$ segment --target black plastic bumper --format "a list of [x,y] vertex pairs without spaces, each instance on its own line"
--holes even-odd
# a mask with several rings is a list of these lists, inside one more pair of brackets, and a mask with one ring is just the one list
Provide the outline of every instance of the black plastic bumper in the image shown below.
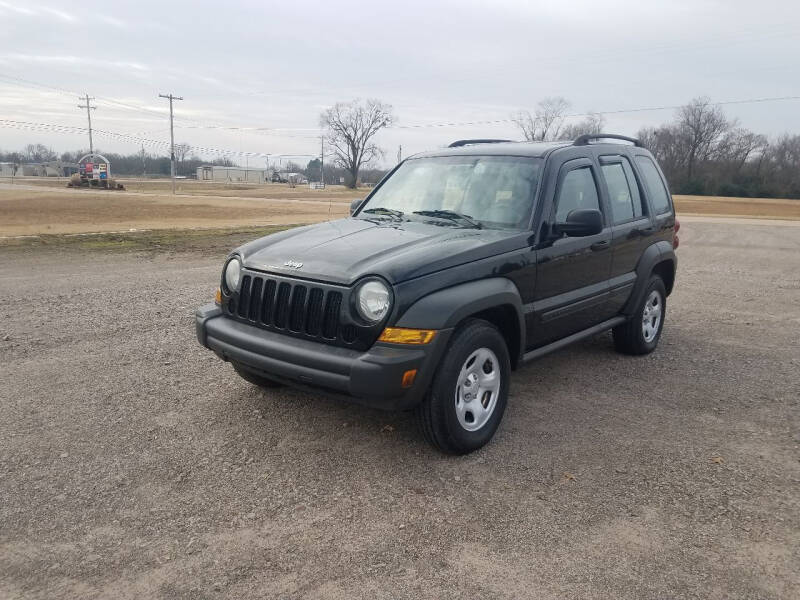
[[[207,304],[196,311],[196,331],[199,342],[225,360],[235,362],[253,372],[287,384],[345,398],[373,407],[394,410],[410,409],[421,400],[429,384],[452,330],[440,330],[431,343],[423,346],[411,346],[377,343],[365,352],[343,348],[275,333],[225,317],[217,305]],[[416,379],[410,388],[403,388],[401,384],[404,372],[417,368]]]

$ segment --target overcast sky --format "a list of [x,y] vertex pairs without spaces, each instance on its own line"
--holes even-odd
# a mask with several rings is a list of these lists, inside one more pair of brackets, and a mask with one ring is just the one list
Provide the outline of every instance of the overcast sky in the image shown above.
[[[0,0],[0,119],[85,128],[87,119],[74,94],[86,92],[97,98],[92,122],[97,129],[163,142],[169,139],[166,101],[157,94],[171,92],[186,99],[176,103],[176,140],[199,147],[268,154],[319,154],[319,113],[336,101],[373,97],[393,105],[398,127],[382,131],[378,140],[391,164],[401,143],[404,155],[437,147],[463,137],[520,137],[510,122],[452,127],[408,127],[435,123],[507,120],[514,111],[533,108],[542,97],[562,96],[570,100],[574,114],[679,105],[700,94],[721,101],[800,95],[800,3],[795,1],[683,0],[460,1],[346,2],[179,2],[174,0],[94,3]],[[746,127],[771,135],[800,131],[800,99],[773,102],[729,105],[723,109]],[[39,142],[59,151],[88,147],[85,133],[19,130],[0,120],[0,148],[8,151]],[[607,131],[634,135],[639,127],[671,120],[674,110],[607,114]],[[94,144],[102,150],[130,153],[142,144],[97,133]],[[267,131],[229,131],[218,127],[271,128]],[[248,164],[263,164],[263,158],[251,157]],[[147,141],[148,152],[159,148]],[[204,158],[218,156],[206,149]]]

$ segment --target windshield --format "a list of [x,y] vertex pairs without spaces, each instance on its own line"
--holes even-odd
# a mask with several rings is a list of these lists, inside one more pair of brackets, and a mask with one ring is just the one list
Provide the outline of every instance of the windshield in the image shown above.
[[519,229],[527,228],[543,160],[535,158],[500,156],[450,156],[406,160],[374,193],[358,214],[363,218],[381,216],[388,218],[435,218],[459,225]]

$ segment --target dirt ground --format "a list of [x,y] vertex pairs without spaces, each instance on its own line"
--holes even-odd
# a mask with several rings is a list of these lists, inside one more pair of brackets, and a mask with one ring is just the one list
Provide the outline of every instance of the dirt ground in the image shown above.
[[[25,183],[0,183],[0,236],[119,231],[133,229],[175,229],[309,223],[346,216],[352,199],[366,195],[366,190],[351,191],[339,186],[320,191],[282,186],[260,186],[262,196],[221,195],[197,194],[172,195],[165,191],[100,191],[30,184],[30,179]],[[254,190],[235,190],[240,193]]]
[[741,598],[800,598],[800,227],[689,218],[683,225],[678,277],[659,350],[641,359],[617,355],[607,333],[532,363],[514,374],[508,411],[495,440],[480,452],[460,458],[442,456],[424,444],[410,415],[378,412],[291,390],[261,391],[246,383],[194,340],[193,308],[211,299],[231,237],[188,243],[136,233],[137,246],[67,244],[0,246],[0,595],[3,599],[108,598],[216,599],[267,598],[575,598],[588,599]]
[[[341,186],[330,186],[324,190],[312,190],[305,186],[290,188],[285,184],[250,185],[213,183],[182,180],[178,186],[178,196],[171,195],[169,180],[123,179],[128,191],[106,192],[66,188],[63,180],[31,177],[18,180],[14,185],[0,181],[0,237],[32,235],[137,230],[203,228],[311,223],[346,215],[351,201],[367,194],[369,189],[350,190]],[[675,196],[675,204],[679,215],[722,215],[738,217],[800,220],[800,200],[748,199],[688,196]]]

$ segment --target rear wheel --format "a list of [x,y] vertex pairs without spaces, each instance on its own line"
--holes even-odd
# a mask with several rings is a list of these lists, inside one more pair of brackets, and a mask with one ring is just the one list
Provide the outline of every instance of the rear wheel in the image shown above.
[[238,363],[232,363],[233,368],[241,378],[250,383],[263,388],[274,388],[283,387],[283,384],[277,382],[260,376],[248,370]]
[[658,275],[652,275],[649,281],[642,299],[630,319],[625,323],[613,329],[613,337],[616,349],[620,352],[633,355],[642,355],[652,352],[657,347],[663,328],[666,312],[666,293],[663,281]]
[[416,416],[423,434],[430,443],[444,452],[452,454],[464,454],[474,451],[489,442],[495,433],[502,419],[507,401],[510,373],[510,358],[504,339],[496,327],[483,320],[472,320],[459,327],[453,337],[424,399],[416,409]]

